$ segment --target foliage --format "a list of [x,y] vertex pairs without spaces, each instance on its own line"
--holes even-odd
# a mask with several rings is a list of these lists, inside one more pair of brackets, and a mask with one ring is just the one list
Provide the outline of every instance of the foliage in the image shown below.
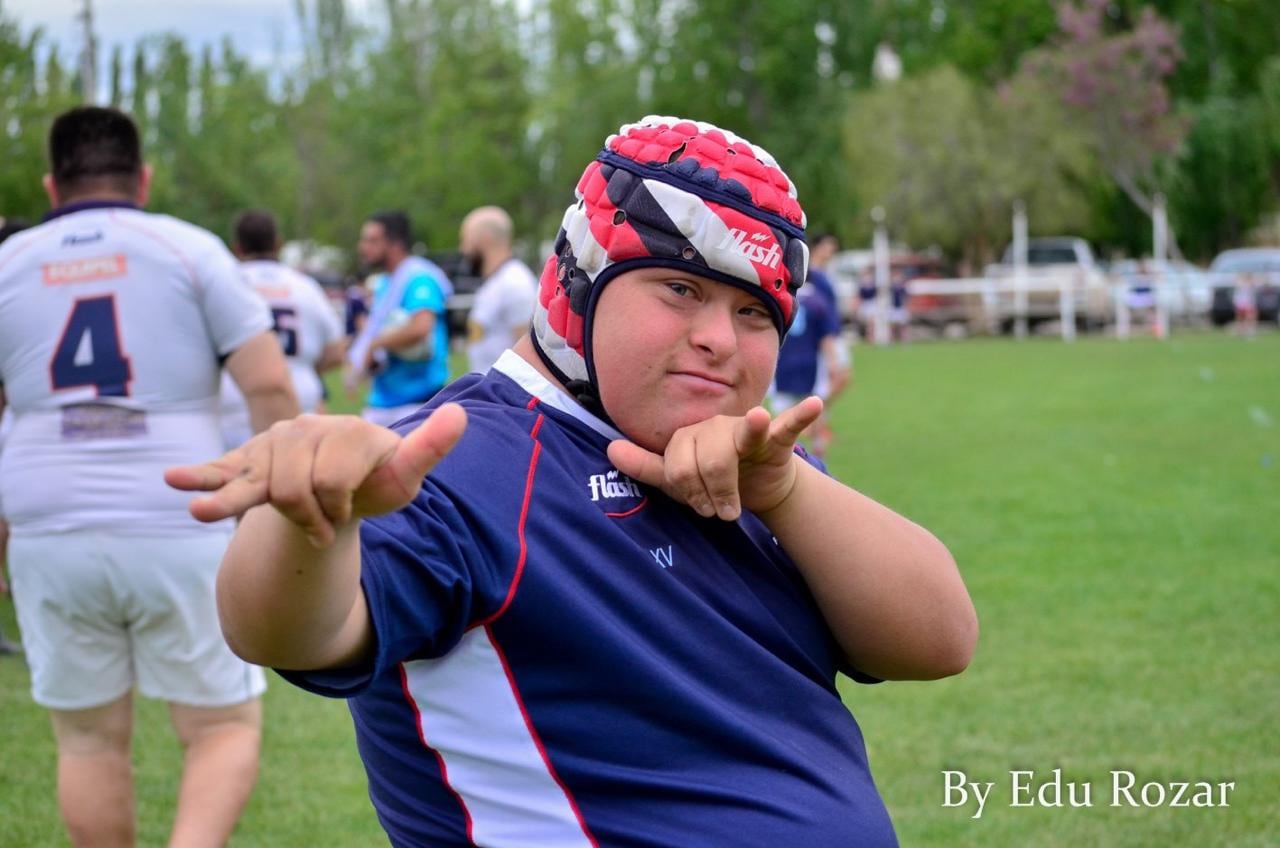
[[1078,186],[1087,177],[1090,165],[1084,138],[1069,125],[1053,95],[1035,80],[1024,79],[996,94],[950,68],[945,67],[877,88],[854,98],[846,126],[846,158],[863,204],[884,206],[893,236],[912,244],[935,244],[965,259],[969,267],[981,267],[1007,242],[1014,201],[1024,201],[1037,225],[1048,230],[1078,228],[1085,210]]
[[1117,186],[1141,209],[1150,215],[1153,207],[1153,181],[1160,158],[1174,152],[1185,130],[1185,123],[1172,111],[1172,101],[1165,83],[1181,57],[1176,31],[1150,7],[1144,8],[1134,29],[1110,34],[1105,27],[1108,0],[1081,0],[1081,6],[1065,1],[1057,8],[1061,33],[1050,45],[1028,54],[1018,73],[1046,82],[1088,131],[1094,155]]
[[0,217],[24,217],[30,220],[37,220],[46,203],[39,177],[46,171],[45,150],[47,118],[75,104],[77,97],[61,67],[61,61],[56,51],[52,50],[39,29],[24,36],[15,24],[0,15],[0,164]]
[[[350,246],[363,217],[376,208],[406,208],[432,250],[452,248],[459,218],[475,204],[507,206],[528,249],[552,237],[579,173],[609,132],[648,113],[696,116],[744,134],[776,155],[796,183],[813,229],[834,230],[852,244],[868,237],[870,205],[891,205],[897,235],[975,263],[1008,238],[1008,206],[1014,198],[1027,202],[1033,231],[1068,229],[1099,240],[1105,252],[1146,250],[1150,227],[1133,208],[1149,212],[1155,191],[1168,192],[1178,240],[1199,258],[1240,239],[1280,209],[1280,7],[1268,0],[1161,0],[1159,15],[1139,0],[1078,0],[1055,7],[1044,0],[800,0],[780,5],[723,0],[380,0],[355,17],[345,0],[294,0],[303,57],[253,66],[229,43],[195,53],[174,34],[154,34],[105,57],[100,96],[137,116],[157,175],[152,205],[224,233],[230,216],[249,205],[275,209],[289,235]],[[79,99],[70,60],[41,32],[24,32],[0,6],[0,214],[38,217],[46,206],[38,182],[48,121]],[[870,70],[880,46],[897,51],[906,74],[895,90],[876,86]],[[925,152],[913,165],[906,150]]]

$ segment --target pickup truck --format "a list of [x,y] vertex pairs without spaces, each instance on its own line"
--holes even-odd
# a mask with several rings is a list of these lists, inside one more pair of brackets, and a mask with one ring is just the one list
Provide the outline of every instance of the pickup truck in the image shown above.
[[[1030,325],[1061,319],[1060,287],[1065,283],[1071,293],[1077,327],[1097,330],[1113,319],[1114,310],[1112,297],[1107,278],[1098,266],[1088,242],[1078,237],[1029,238],[1027,253],[1027,318]],[[1016,319],[1016,292],[1002,291],[996,295],[995,303],[989,305],[1001,330],[1010,332]],[[1006,250],[1001,263],[986,268],[987,276],[1003,280],[1013,279],[1015,275],[1013,248],[1011,244]]]

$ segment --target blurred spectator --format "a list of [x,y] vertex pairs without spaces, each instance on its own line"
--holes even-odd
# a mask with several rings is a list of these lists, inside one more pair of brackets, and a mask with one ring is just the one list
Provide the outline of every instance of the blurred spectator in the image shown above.
[[1233,295],[1237,332],[1248,339],[1256,336],[1258,320],[1257,295],[1258,284],[1255,274],[1251,272],[1246,272],[1238,275]]
[[373,384],[362,415],[369,421],[387,426],[417,410],[449,381],[449,346],[445,304],[453,289],[443,271],[433,263],[410,252],[412,237],[410,218],[404,212],[393,211],[371,214],[362,227],[358,248],[361,263],[367,268],[384,272],[375,282],[372,307],[363,327],[348,352],[348,389],[371,376]]
[[473,273],[483,278],[468,317],[468,351],[470,372],[484,373],[528,328],[537,298],[536,280],[531,270],[512,254],[513,225],[510,216],[498,206],[476,208],[464,218],[460,231],[460,250]]

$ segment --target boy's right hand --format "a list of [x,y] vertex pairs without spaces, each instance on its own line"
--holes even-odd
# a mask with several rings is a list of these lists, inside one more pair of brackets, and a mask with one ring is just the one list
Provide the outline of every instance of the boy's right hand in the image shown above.
[[239,516],[258,505],[269,504],[298,527],[318,546],[326,546],[334,540],[337,528],[354,519],[394,511],[410,503],[420,490],[423,477],[452,449],[466,428],[466,413],[458,404],[444,404],[403,438],[391,430],[351,416],[304,415],[277,423],[240,447],[211,462],[165,469],[165,481],[179,490],[212,492],[191,502],[189,510],[198,521],[211,522]]

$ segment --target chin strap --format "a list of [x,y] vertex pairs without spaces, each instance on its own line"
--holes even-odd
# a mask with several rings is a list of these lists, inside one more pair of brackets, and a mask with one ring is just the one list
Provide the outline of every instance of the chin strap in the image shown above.
[[616,428],[616,426],[604,409],[596,387],[586,380],[571,379],[561,370],[543,349],[537,338],[536,334],[531,332],[529,336],[535,351],[543,363],[571,396],[588,411],[606,423]]

